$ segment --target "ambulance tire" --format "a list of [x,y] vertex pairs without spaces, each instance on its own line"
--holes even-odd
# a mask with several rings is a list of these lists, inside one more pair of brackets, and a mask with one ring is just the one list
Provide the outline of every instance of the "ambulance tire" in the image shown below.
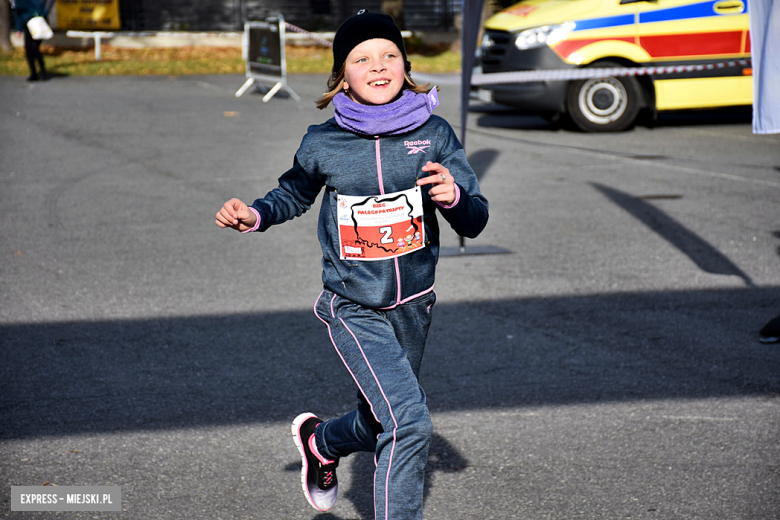
[[[625,130],[633,124],[640,110],[642,97],[640,84],[634,76],[618,77],[596,78],[571,82],[567,95],[567,109],[570,119],[579,129],[589,132],[615,132]],[[590,67],[601,68],[622,67],[618,63],[602,61],[594,63]]]

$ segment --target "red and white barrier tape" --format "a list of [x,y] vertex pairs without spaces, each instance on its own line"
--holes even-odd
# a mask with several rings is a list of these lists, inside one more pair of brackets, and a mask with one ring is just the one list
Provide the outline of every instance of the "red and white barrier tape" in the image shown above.
[[[609,77],[653,75],[680,73],[750,65],[751,59],[747,59],[710,64],[650,67],[583,68],[534,70],[532,71],[504,72],[485,74],[474,74],[471,81],[471,85],[489,85],[562,80],[576,80]],[[461,80],[460,75],[432,75],[416,73],[412,75],[416,81],[435,82],[439,85],[452,84],[460,84]]]
[[301,28],[291,24],[285,21],[285,28],[295,32],[307,35],[311,39],[331,48],[332,46],[332,42],[320,37]]
[[[709,64],[648,67],[583,68],[555,69],[547,69],[527,71],[492,73],[488,74],[472,74],[471,84],[475,86],[547,81],[568,80],[577,80],[608,77],[637,76],[681,73],[750,65],[751,59],[745,59]],[[422,73],[413,73],[414,80],[421,82],[430,82],[440,85],[454,85],[462,83],[460,74],[435,75]],[[286,22],[286,28],[306,35],[310,38],[329,47],[333,47],[331,42],[296,26]]]

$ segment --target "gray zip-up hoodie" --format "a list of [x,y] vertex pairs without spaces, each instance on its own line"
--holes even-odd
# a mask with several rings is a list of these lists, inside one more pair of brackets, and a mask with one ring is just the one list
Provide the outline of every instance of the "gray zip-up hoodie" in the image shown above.
[[[433,115],[421,126],[403,135],[387,136],[365,136],[343,130],[333,118],[323,124],[309,127],[297,152],[291,169],[280,177],[279,186],[251,205],[261,217],[256,231],[262,231],[300,215],[309,209],[324,185],[325,189],[319,217],[318,236],[322,250],[323,281],[325,288],[343,297],[369,308],[392,308],[433,289],[439,246],[439,230],[436,209],[459,235],[474,239],[484,228],[488,219],[488,202],[479,190],[477,179],[465,156],[463,149],[449,124],[442,118]],[[428,161],[437,162],[448,168],[456,183],[457,198],[450,206],[443,206],[432,200],[428,194],[429,185],[422,186],[426,247],[404,256],[379,261],[359,261],[340,258],[337,206],[337,195],[370,196],[392,193],[415,188],[417,179],[430,175],[421,169]]]

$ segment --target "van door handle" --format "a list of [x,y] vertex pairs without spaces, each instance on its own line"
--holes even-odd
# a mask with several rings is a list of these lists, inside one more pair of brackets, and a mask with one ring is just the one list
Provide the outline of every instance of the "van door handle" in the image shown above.
[[745,8],[744,2],[741,0],[725,0],[714,4],[713,8],[716,14],[739,14],[744,12]]

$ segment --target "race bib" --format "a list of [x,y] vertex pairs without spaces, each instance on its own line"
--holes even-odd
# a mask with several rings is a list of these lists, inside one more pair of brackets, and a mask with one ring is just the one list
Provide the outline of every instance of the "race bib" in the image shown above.
[[421,192],[419,186],[409,190],[383,195],[364,197],[338,195],[338,213],[340,258],[367,261],[387,259],[404,255],[424,248],[423,205]]

